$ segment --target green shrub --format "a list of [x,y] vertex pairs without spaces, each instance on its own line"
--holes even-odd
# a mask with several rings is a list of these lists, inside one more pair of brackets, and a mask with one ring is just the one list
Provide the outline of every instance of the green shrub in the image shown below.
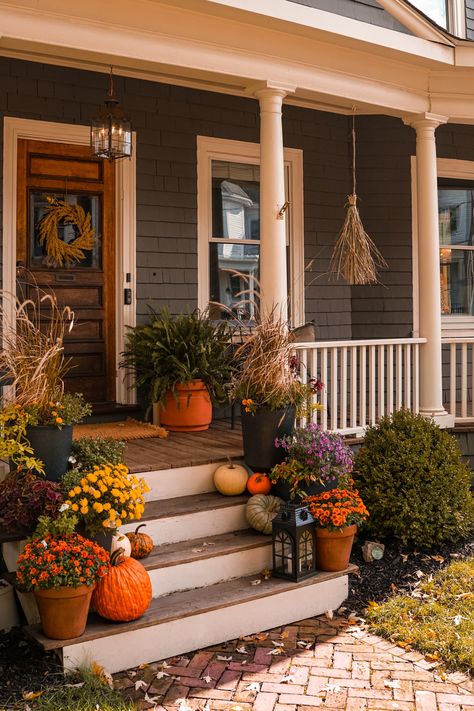
[[468,534],[474,526],[474,503],[470,488],[470,471],[462,461],[459,447],[455,438],[431,421],[402,409],[389,417],[382,418],[379,424],[367,430],[363,446],[356,455],[354,467],[354,480],[371,515],[366,526],[367,533],[375,537],[394,539],[403,544],[429,548],[441,543],[454,541]]
[[92,471],[94,465],[113,464],[119,464],[123,462],[125,443],[122,441],[117,441],[110,437],[85,437],[73,442],[71,462],[75,468],[81,471]]

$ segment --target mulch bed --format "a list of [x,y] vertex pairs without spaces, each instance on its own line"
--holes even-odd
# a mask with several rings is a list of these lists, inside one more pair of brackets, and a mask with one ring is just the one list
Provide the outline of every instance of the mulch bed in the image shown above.
[[[383,559],[372,563],[367,563],[363,560],[361,552],[362,539],[355,544],[351,561],[359,566],[359,574],[350,576],[348,599],[344,604],[345,611],[362,614],[369,601],[374,600],[380,603],[395,592],[410,592],[420,580],[422,572],[423,577],[435,572],[455,559],[474,556],[474,536],[460,544],[442,547],[428,553],[387,546]],[[0,635],[0,711],[25,707],[21,703],[15,707],[15,702],[20,702],[24,692],[33,692],[54,684],[60,684],[63,679],[57,658],[53,653],[45,653],[29,640],[23,637],[21,630],[17,628],[5,635]]]
[[365,540],[362,539],[355,544],[350,561],[359,566],[359,574],[350,576],[349,587],[349,596],[344,605],[347,610],[362,614],[368,603],[372,600],[380,603],[393,593],[410,593],[421,579],[434,573],[454,560],[467,557],[474,557],[474,535],[461,543],[441,546],[429,552],[422,552],[412,549],[386,546],[383,559],[366,564],[362,556],[361,547]]

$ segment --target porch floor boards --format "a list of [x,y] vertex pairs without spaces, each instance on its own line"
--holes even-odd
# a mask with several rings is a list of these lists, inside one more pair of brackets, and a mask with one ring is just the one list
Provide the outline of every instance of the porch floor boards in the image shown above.
[[200,465],[223,461],[229,456],[237,459],[243,456],[242,436],[239,422],[232,430],[229,421],[223,420],[213,422],[209,430],[198,432],[170,432],[167,439],[149,438],[127,441],[125,452],[125,462],[131,471],[138,473]]

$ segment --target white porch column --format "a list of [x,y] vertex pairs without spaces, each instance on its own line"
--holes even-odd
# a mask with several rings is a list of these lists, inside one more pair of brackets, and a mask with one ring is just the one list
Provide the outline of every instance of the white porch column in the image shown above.
[[435,130],[440,125],[447,122],[447,117],[426,113],[405,120],[416,130],[416,174],[417,196],[418,261],[419,305],[419,336],[427,339],[427,343],[420,346],[420,413],[434,418],[440,426],[447,427],[454,425],[454,417],[449,416],[443,407],[442,394],[441,314],[439,237],[438,222],[438,198]]
[[260,286],[262,315],[270,313],[274,307],[285,321],[288,311],[287,261],[286,256],[286,219],[284,213],[280,214],[285,202],[285,185],[282,117],[282,103],[285,96],[295,89],[274,85],[269,82],[253,91],[260,104]]

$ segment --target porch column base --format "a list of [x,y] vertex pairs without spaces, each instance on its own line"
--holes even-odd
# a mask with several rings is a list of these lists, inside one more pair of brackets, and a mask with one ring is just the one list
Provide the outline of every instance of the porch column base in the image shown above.
[[428,419],[432,419],[441,429],[446,429],[454,427],[455,421],[454,415],[450,414],[445,411],[439,412],[434,412],[424,411],[420,410],[419,414]]

